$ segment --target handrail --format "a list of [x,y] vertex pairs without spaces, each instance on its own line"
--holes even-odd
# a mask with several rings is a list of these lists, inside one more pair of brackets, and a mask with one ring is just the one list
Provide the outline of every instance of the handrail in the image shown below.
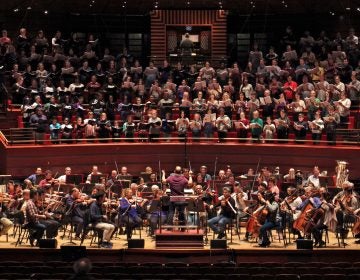
[[[235,138],[231,137],[225,138],[220,142],[218,137],[206,138],[208,137],[200,137],[196,138],[190,137],[185,138],[181,137],[162,137],[156,138],[154,142],[149,141],[149,137],[141,137],[127,138],[121,137],[123,138],[96,138],[64,139],[49,139],[37,140],[33,139],[29,140],[16,140],[10,141],[10,144],[29,144],[30,141],[37,144],[43,144],[56,146],[59,144],[72,144],[76,145],[89,144],[107,144],[130,143],[128,144],[145,142],[148,143],[170,143],[175,142],[181,144],[203,143],[216,142],[220,144],[225,143],[250,144],[285,144],[289,143],[293,145],[303,146],[304,144],[318,146],[323,145],[327,146],[330,142],[326,140],[317,140],[315,145],[313,140],[280,139],[266,139],[244,138]],[[336,146],[350,146],[348,145],[359,146],[360,141],[350,141],[336,140]]]

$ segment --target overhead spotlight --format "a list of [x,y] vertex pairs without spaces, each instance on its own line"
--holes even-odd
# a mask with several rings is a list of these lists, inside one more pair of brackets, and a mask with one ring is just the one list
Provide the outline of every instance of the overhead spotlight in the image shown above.
[[46,16],[48,14],[48,10],[45,10],[44,13]]
[[357,11],[360,12],[360,7],[359,8],[358,6]]
[[13,11],[16,13],[19,12],[19,8],[15,8]]
[[32,8],[33,7],[29,6],[28,5],[27,10],[31,10]]
[[330,15],[333,16],[335,16],[335,12],[331,11],[330,10]]
[[220,9],[224,8],[223,7],[223,1],[221,0],[218,2],[219,8]]
[[348,11],[350,11],[352,9],[349,7],[344,8]]
[[154,9],[158,9],[159,5],[159,1],[154,1]]

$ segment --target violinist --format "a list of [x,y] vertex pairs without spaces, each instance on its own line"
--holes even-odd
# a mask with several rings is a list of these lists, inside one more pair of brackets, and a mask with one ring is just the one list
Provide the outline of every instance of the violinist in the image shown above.
[[142,224],[142,220],[139,215],[137,211],[136,199],[135,201],[133,198],[133,193],[131,189],[125,189],[124,192],[124,196],[120,199],[119,214],[119,219],[121,223],[126,225],[127,239],[131,239],[133,229],[141,225]]
[[46,227],[46,238],[54,238],[58,235],[58,230],[61,225],[58,221],[55,220],[53,216],[54,212],[51,212],[50,208],[53,204],[52,205],[53,201],[46,201],[45,198],[46,195],[44,191],[45,190],[39,189],[37,191],[39,195],[38,196],[37,200],[35,200],[35,204],[37,207],[39,211],[39,213],[44,214],[44,217],[40,217],[39,220],[40,223],[45,225]]
[[106,186],[108,188],[112,186],[117,182],[118,182],[117,176],[118,178],[118,174],[117,170],[112,170],[109,178],[107,179]]
[[162,200],[163,195],[163,191],[156,185],[152,185],[151,189],[153,196],[146,208],[148,213],[147,218],[149,225],[149,235],[152,236],[154,235],[156,229],[159,222],[159,219],[161,219],[161,224],[164,224],[166,220],[166,206],[164,202]]
[[84,225],[84,209],[83,209],[87,204],[84,200],[84,198],[80,197],[80,193],[79,189],[75,188],[73,188],[70,193],[66,200],[66,207],[67,211],[66,214],[70,217],[72,225],[76,226],[75,236],[75,240],[80,240],[80,234],[82,233]]
[[52,171],[48,170],[46,170],[45,173],[45,177],[44,179],[40,181],[39,186],[41,189],[45,189],[49,190],[53,185],[54,184],[58,182],[58,180],[53,177],[53,175]]
[[247,214],[243,211],[246,207],[245,201],[248,200],[248,196],[246,192],[243,191],[243,187],[239,184],[241,183],[236,182],[233,189],[233,194],[232,192],[231,197],[235,200],[235,204],[237,211],[236,220],[237,224],[237,228],[239,228],[240,219],[246,217]]
[[268,236],[268,231],[274,228],[279,226],[281,222],[281,218],[279,214],[279,206],[277,202],[275,200],[275,195],[269,191],[266,191],[264,195],[260,194],[259,195],[258,199],[259,199],[260,204],[264,205],[263,211],[263,215],[267,212],[265,223],[260,227],[259,240],[259,246],[262,247],[268,247],[271,243]]
[[336,207],[335,210],[338,223],[337,226],[337,231],[344,234],[347,230],[344,226],[344,221],[354,222],[354,211],[359,208],[358,205],[358,201],[356,197],[353,192],[354,184],[346,180],[341,186],[343,190],[336,195],[333,199],[333,203]]
[[103,248],[112,248],[111,237],[116,227],[112,224],[105,221],[107,221],[107,216],[103,214],[102,209],[103,202],[105,201],[105,193],[101,191],[99,191],[92,197],[96,199],[96,201],[90,204],[90,222],[94,225],[96,229],[103,230],[103,236],[102,240],[103,240],[102,244],[100,246]]
[[203,186],[201,185],[196,185],[194,189],[194,195],[198,196],[198,198],[190,200],[187,207],[188,213],[188,217],[187,219],[189,224],[193,224],[194,225],[198,224],[199,219],[198,218],[203,222],[205,215],[205,207],[206,205],[205,200],[207,199],[203,190]]
[[222,208],[221,209],[219,215],[207,221],[210,228],[214,231],[215,234],[218,234],[217,239],[221,239],[225,237],[226,235],[225,233],[226,225],[231,223],[231,220],[235,217],[236,213],[235,200],[231,197],[231,193],[230,188],[224,186],[223,190],[223,194],[220,198],[219,196],[219,201],[218,203],[214,205],[210,205],[210,209],[218,207]]

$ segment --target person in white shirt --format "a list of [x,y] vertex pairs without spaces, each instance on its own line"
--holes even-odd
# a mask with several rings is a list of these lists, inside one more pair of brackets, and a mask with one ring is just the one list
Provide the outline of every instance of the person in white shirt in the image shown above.
[[71,175],[71,169],[70,167],[66,167],[65,170],[65,174],[58,177],[58,180],[60,184],[65,184],[66,182],[66,177],[67,175]]
[[340,123],[343,124],[348,122],[350,113],[351,101],[348,97],[347,99],[345,92],[344,91],[340,93],[340,97],[339,101],[335,102],[335,104],[340,116]]
[[308,177],[307,183],[311,183],[315,186],[313,187],[319,188],[320,186],[320,179],[319,181],[320,170],[318,166],[314,166],[313,170],[313,174]]

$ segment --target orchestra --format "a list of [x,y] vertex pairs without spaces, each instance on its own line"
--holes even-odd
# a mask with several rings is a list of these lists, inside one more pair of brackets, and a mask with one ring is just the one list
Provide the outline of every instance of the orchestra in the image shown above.
[[[335,176],[329,176],[336,186],[324,185],[325,171],[321,172],[317,165],[305,177],[301,170],[289,169],[289,173],[282,175],[278,167],[274,168],[264,167],[255,169],[251,168],[244,175],[236,176],[229,165],[219,171],[219,176],[208,175],[208,166],[200,166],[197,174],[193,173],[190,162],[189,169],[176,166],[173,172],[166,178],[165,170],[161,170],[161,183],[149,165],[146,169],[148,173],[144,172],[138,178],[129,174],[126,166],[122,166],[119,175],[117,167],[108,174],[101,174],[95,164],[88,176],[82,176],[87,183],[77,182],[69,183],[71,176],[78,176],[71,173],[72,168],[66,166],[65,175],[57,176],[50,170],[46,170],[44,175],[38,167],[34,176],[28,176],[21,185],[9,180],[4,191],[0,192],[0,232],[2,236],[10,232],[13,224],[23,217],[23,222],[30,230],[29,242],[32,246],[36,246],[41,238],[56,238],[58,231],[64,231],[63,239],[68,231],[72,241],[80,241],[87,233],[89,223],[100,232],[102,240],[100,244],[101,248],[112,248],[111,240],[114,234],[126,234],[127,239],[133,238],[134,229],[147,230],[148,236],[154,237],[163,229],[185,232],[192,227],[203,229],[206,236],[211,229],[218,239],[226,238],[227,225],[232,224],[238,233],[240,225],[245,227],[245,241],[251,243],[257,242],[260,247],[270,247],[269,230],[283,228],[298,239],[312,239],[315,247],[322,247],[326,245],[323,235],[324,231],[329,231],[344,242],[350,230],[356,239],[360,238],[359,198],[354,183],[349,181],[348,162],[337,161]],[[241,225],[240,220],[245,221],[246,225]]]

